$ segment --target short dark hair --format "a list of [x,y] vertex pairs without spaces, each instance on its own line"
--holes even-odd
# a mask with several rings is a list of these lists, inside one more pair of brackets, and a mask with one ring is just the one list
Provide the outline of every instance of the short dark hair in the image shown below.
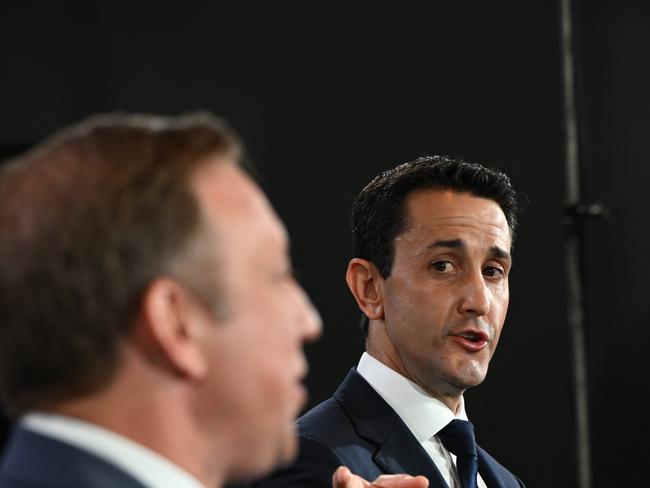
[[11,415],[101,389],[112,377],[119,360],[121,339],[129,333],[143,292],[153,279],[162,275],[173,276],[193,288],[205,288],[207,279],[180,267],[178,262],[196,234],[202,232],[200,209],[189,182],[195,168],[215,158],[237,162],[241,149],[237,136],[223,121],[205,112],[174,117],[119,114],[96,116],[61,131],[21,157],[7,163],[0,170],[0,400]]
[[[353,256],[368,260],[374,264],[383,278],[388,278],[391,272],[394,256],[394,239],[406,229],[405,200],[414,191],[426,189],[449,190],[460,193],[466,193],[494,200],[504,212],[513,239],[516,226],[517,196],[508,176],[503,172],[480,165],[442,156],[426,156],[400,165],[377,176],[362,190],[353,202],[351,219],[353,252]],[[362,333],[367,337],[369,321],[364,314],[361,320]]]

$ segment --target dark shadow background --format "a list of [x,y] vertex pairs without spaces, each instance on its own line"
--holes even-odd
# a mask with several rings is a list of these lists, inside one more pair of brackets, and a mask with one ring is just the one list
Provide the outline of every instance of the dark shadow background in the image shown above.
[[[481,444],[532,487],[575,487],[570,350],[566,324],[562,212],[564,201],[563,132],[558,9],[555,1],[431,2],[417,6],[397,4],[382,8],[376,3],[187,2],[166,6],[159,2],[104,2],[9,3],[0,8],[0,156],[8,155],[39,140],[57,128],[92,113],[118,110],[172,113],[204,108],[224,116],[240,132],[261,175],[262,183],[292,235],[294,261],[301,280],[324,318],[325,332],[319,343],[309,346],[311,406],[329,396],[363,350],[356,307],[343,282],[350,253],[348,219],[351,198],[378,172],[424,154],[444,154],[499,167],[510,174],[517,189],[526,196],[511,278],[511,308],[499,349],[484,385],[467,393],[467,406]],[[648,416],[645,338],[650,319],[647,276],[650,271],[648,209],[650,98],[650,10],[647,2],[582,2],[577,4],[582,142],[585,200],[606,202],[613,212],[608,222],[587,222],[584,262],[595,487],[626,486],[634,483],[647,450]],[[621,417],[635,421],[632,427],[620,428]]]

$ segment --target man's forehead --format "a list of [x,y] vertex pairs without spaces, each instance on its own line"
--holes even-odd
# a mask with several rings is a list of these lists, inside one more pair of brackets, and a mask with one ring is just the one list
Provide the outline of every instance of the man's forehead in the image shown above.
[[274,241],[286,248],[288,238],[286,229],[262,191],[254,181],[238,166],[228,161],[214,161],[197,170],[194,180],[195,186],[202,211],[206,217],[225,233],[237,234],[241,232],[247,232],[258,235],[264,242]]
[[406,221],[407,227],[428,226],[455,226],[472,225],[494,227],[495,233],[509,228],[504,212],[497,202],[491,199],[477,196],[469,193],[461,193],[448,190],[435,190],[422,190],[414,192],[407,197],[406,204]]
[[259,198],[254,184],[234,162],[228,159],[213,157],[197,168],[193,174],[192,183],[202,203],[207,203],[215,199],[222,205],[232,204],[236,206],[249,205]]

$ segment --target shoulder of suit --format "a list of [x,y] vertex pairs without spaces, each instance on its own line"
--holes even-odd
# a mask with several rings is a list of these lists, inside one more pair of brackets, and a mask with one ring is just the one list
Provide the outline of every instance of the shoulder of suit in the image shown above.
[[352,422],[345,410],[335,398],[330,398],[316,406],[299,418],[297,422],[298,432],[301,437],[311,438],[320,440],[327,444],[334,441],[342,436],[347,437],[355,430]]

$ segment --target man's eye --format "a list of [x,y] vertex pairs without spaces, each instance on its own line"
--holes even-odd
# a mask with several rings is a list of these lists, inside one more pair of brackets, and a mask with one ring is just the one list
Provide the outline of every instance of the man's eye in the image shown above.
[[504,275],[504,271],[502,268],[494,266],[489,266],[485,268],[484,267],[483,273],[485,276],[492,277],[500,277]]
[[440,272],[444,272],[449,271],[452,269],[452,263],[449,261],[438,261],[431,263],[430,267],[436,271]]

